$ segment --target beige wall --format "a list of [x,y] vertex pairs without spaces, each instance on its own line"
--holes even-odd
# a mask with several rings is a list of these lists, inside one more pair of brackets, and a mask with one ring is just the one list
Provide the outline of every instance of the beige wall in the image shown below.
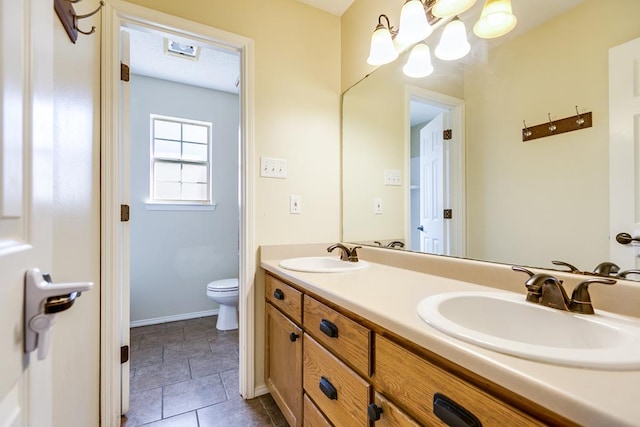
[[[254,173],[258,174],[260,156],[288,159],[288,180],[256,178],[254,183],[255,193],[255,224],[256,252],[259,245],[285,243],[304,243],[322,241],[338,241],[340,237],[341,198],[340,191],[340,18],[294,0],[272,0],[268,2],[253,0],[192,0],[186,1],[164,0],[135,0],[133,3],[251,38],[254,42],[255,88],[255,164]],[[264,293],[262,276],[256,278],[256,385],[263,384]],[[301,195],[302,215],[289,215],[289,198],[291,194]]]
[[[640,36],[640,2],[633,0],[604,2],[589,0],[544,25],[490,51],[486,65],[479,65],[465,74],[465,98],[467,105],[467,138],[467,162],[468,256],[481,259],[524,260],[531,265],[549,266],[553,257],[563,257],[580,268],[590,270],[598,263],[608,259],[609,202],[608,179],[608,48]],[[521,139],[522,119],[531,125],[547,122],[548,111],[554,119],[575,115],[575,104],[583,111],[593,111],[593,128],[523,143]],[[496,240],[495,236],[510,236]]]
[[[99,239],[100,221],[99,217],[100,195],[99,177],[100,129],[99,67],[100,35],[80,36],[76,44],[72,44],[56,16],[54,27],[54,97],[53,204],[53,260],[52,279],[57,282],[93,281],[96,285],[92,291],[83,293],[71,309],[58,315],[52,336],[53,392],[53,426],[97,426],[99,421],[100,313],[100,296]],[[92,18],[82,21],[83,26],[99,25],[99,19]],[[97,7],[97,1],[75,8],[82,11]]]

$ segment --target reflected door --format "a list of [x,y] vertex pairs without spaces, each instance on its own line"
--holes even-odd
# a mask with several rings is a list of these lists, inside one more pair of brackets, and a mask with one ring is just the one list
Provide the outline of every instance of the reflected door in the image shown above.
[[445,146],[443,138],[444,120],[444,115],[441,113],[420,130],[420,206],[421,230],[420,251],[436,254],[446,254],[445,223],[443,216],[445,189]]

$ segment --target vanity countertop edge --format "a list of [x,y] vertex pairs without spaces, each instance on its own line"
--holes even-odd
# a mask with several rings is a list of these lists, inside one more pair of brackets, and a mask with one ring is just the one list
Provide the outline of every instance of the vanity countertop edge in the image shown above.
[[[640,417],[640,410],[637,405],[640,395],[640,371],[614,371],[574,368],[530,361],[489,350],[458,340],[436,330],[419,319],[416,310],[417,303],[428,296],[449,291],[484,290],[502,290],[453,279],[383,264],[366,259],[370,264],[369,268],[345,273],[310,273],[289,271],[278,266],[283,258],[279,252],[262,251],[260,265],[263,269],[350,311],[438,355],[581,425],[636,426]],[[307,252],[299,256],[310,256]]]

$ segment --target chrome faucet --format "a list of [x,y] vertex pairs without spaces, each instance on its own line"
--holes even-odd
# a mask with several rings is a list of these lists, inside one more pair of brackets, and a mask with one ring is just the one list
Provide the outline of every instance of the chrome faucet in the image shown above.
[[525,283],[528,291],[526,301],[561,310],[584,314],[594,314],[594,311],[588,290],[590,284],[596,283],[612,285],[616,283],[614,279],[597,278],[585,280],[577,285],[572,294],[570,299],[562,285],[563,282],[550,274],[544,273],[540,273],[536,274],[523,267],[513,266],[512,270],[526,273],[530,276]]
[[396,248],[396,247],[400,248],[404,248],[405,244],[401,241],[399,241],[395,240],[397,241],[392,241],[385,246],[388,248]]
[[340,243],[336,243],[328,247],[326,251],[330,253],[338,247],[341,251],[340,259],[343,261],[358,262],[357,249],[362,247],[360,246],[355,246],[351,249]]

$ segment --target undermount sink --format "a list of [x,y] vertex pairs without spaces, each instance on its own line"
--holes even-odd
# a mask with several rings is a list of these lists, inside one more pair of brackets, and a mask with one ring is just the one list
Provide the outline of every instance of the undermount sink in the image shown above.
[[348,261],[343,261],[338,257],[332,257],[327,256],[323,257],[305,257],[285,259],[279,263],[279,266],[285,269],[302,272],[327,273],[349,272],[362,269],[367,267],[368,263],[365,261],[352,262]]
[[420,318],[433,327],[453,337],[496,351],[532,360],[570,366],[610,370],[625,370],[640,369],[640,321],[597,310],[593,315],[576,314],[524,301],[526,296],[510,292],[468,291],[442,293],[424,299],[417,305],[417,313]]

